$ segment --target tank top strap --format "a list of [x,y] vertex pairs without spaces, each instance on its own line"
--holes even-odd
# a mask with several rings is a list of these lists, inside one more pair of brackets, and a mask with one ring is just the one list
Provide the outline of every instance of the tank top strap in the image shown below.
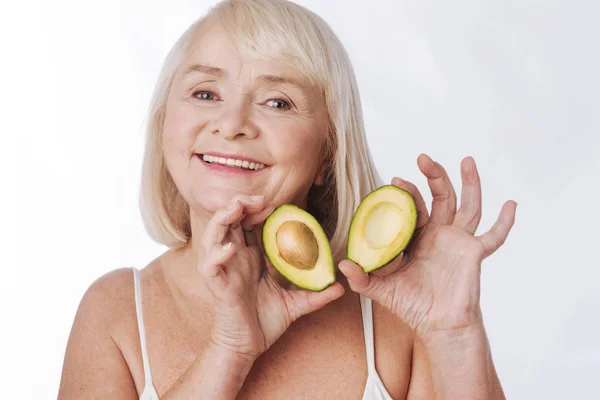
[[144,321],[143,316],[141,283],[139,269],[132,267],[134,278],[135,302],[138,328],[139,332],[144,374],[144,388],[141,399],[158,399],[158,396],[154,387],[146,344],[146,338]]
[[375,367],[374,341],[373,324],[372,300],[364,296],[360,295],[361,310],[366,351],[367,361],[369,373],[376,372]]

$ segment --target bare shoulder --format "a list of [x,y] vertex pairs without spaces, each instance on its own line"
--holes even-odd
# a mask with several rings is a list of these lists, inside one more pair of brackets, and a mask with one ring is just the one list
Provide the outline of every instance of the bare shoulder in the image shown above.
[[118,326],[124,321],[130,321],[135,312],[134,272],[132,268],[119,268],[108,272],[92,282],[84,294],[80,302],[76,317],[90,322],[94,321],[110,331]]
[[71,330],[66,349],[59,392],[59,399],[109,397],[117,399],[128,399],[137,397],[137,391],[126,361],[112,333],[113,328],[120,326],[122,321],[130,321],[131,315],[135,310],[133,284],[133,270],[129,268],[119,268],[111,271],[96,279],[86,290],[79,304]]
[[125,306],[131,305],[131,301],[134,297],[134,277],[132,268],[120,268],[111,271],[103,275],[94,281],[89,287],[83,297],[82,304],[87,303],[98,311],[106,318],[111,319],[111,317],[118,317],[118,313],[113,313]]

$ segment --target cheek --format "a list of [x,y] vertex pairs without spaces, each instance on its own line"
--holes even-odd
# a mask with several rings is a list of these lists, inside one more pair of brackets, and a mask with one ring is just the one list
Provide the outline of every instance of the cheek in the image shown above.
[[[188,108],[185,104],[177,104],[174,106],[168,107],[165,116],[162,142],[164,154],[168,164],[179,164],[183,162],[188,163],[193,153],[197,134],[201,126],[201,122],[194,119],[195,115]],[[178,100],[174,99],[175,103]]]
[[189,167],[196,138],[194,125],[187,113],[179,107],[173,107],[167,110],[165,117],[162,139],[163,154],[166,166],[173,180],[183,196],[187,199],[187,171]]
[[272,137],[266,139],[272,143],[273,155],[278,164],[290,164],[295,165],[302,160],[301,164],[317,164],[324,139],[324,134],[320,131],[319,127],[309,125],[307,126],[300,126],[292,124],[290,126],[280,127]]
[[281,131],[286,133],[281,135],[275,140],[270,141],[277,146],[272,148],[275,162],[280,168],[278,169],[281,174],[278,178],[273,180],[279,194],[285,201],[300,202],[314,183],[314,179],[320,167],[320,161],[321,149],[324,139],[324,135],[319,135],[318,131],[312,130],[294,130]]

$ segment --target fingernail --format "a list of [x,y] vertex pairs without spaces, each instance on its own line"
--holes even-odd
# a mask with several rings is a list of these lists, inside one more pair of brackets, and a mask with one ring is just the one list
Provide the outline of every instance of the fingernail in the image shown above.
[[231,248],[232,243],[230,242],[228,242],[228,243],[222,246],[223,251],[225,251],[229,250],[230,246]]
[[257,202],[265,198],[264,197],[263,195],[252,195],[251,197],[250,195],[250,200],[254,202]]
[[237,203],[237,200],[233,200],[228,206],[227,209],[230,211],[234,210],[235,207]]

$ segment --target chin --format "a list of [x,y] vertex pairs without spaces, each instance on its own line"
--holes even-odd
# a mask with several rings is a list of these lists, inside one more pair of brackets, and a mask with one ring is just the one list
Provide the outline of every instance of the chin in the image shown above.
[[205,212],[214,213],[220,209],[225,208],[236,195],[249,195],[251,194],[237,188],[213,187],[197,187],[192,191],[191,206],[197,212]]

